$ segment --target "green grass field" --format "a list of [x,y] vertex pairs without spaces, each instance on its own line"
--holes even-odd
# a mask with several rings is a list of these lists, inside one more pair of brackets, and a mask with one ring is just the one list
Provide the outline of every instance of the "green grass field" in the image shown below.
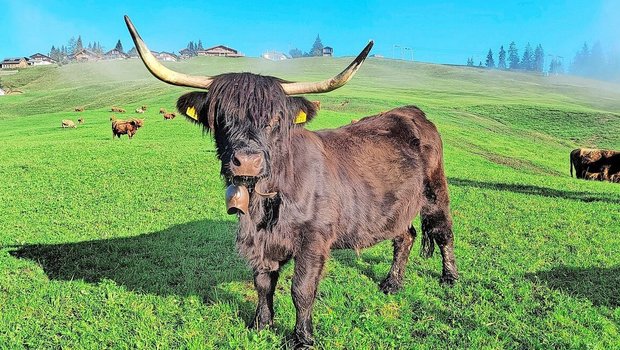
[[[287,346],[296,316],[290,295],[292,264],[286,266],[277,288],[275,328],[260,332],[246,329],[257,303],[250,270],[235,251],[235,218],[225,214],[222,183],[211,137],[181,118],[165,122],[157,112],[162,107],[172,110],[178,97],[188,89],[168,86],[151,77],[138,60],[26,69],[1,80],[25,92],[0,98],[0,349],[145,349],[278,348]],[[384,242],[357,255],[350,251],[334,251],[321,284],[314,312],[315,334],[319,349],[444,348],[483,349],[608,349],[620,347],[620,184],[577,180],[569,176],[569,151],[582,146],[620,149],[620,86],[570,77],[552,77],[376,59],[369,59],[349,85],[328,94],[308,97],[322,101],[322,109],[310,129],[333,127],[401,105],[417,104],[438,127],[445,144],[445,163],[451,194],[457,262],[462,277],[452,289],[438,284],[441,267],[439,254],[428,260],[417,257],[418,241],[409,262],[403,291],[395,295],[384,295],[377,287],[391,266],[392,242]],[[301,59],[277,63],[256,59],[199,58],[169,65],[179,71],[209,75],[227,71],[250,71],[295,80],[323,79],[342,70],[350,59]],[[148,105],[145,125],[133,139],[112,140],[108,110],[113,104],[131,111],[144,104]],[[60,120],[82,116],[87,122],[76,129],[60,129]],[[86,106],[84,114],[72,112],[75,106]]]

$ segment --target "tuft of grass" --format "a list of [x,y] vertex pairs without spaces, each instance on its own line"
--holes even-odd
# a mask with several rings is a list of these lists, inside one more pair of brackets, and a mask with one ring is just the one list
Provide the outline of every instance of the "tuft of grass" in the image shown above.
[[[296,315],[290,296],[292,265],[285,266],[277,288],[275,327],[261,332],[248,329],[256,301],[251,272],[235,251],[235,218],[225,215],[222,184],[211,138],[180,118],[165,122],[158,113],[160,106],[173,111],[177,98],[188,89],[168,86],[150,77],[139,61],[129,60],[26,69],[1,79],[26,93],[0,97],[0,272],[0,346],[7,348],[287,348]],[[376,287],[390,269],[392,247],[387,241],[356,255],[350,251],[332,252],[313,312],[319,349],[360,348],[614,348],[619,344],[620,306],[619,297],[620,185],[569,178],[568,152],[580,146],[620,149],[620,87],[572,77],[552,77],[376,59],[369,59],[350,84],[329,94],[307,97],[321,101],[322,109],[310,129],[330,128],[401,105],[417,104],[438,127],[444,142],[445,163],[451,194],[457,261],[462,278],[452,289],[439,286],[440,256],[425,260],[412,253],[401,293],[386,296]],[[348,59],[307,58],[276,63],[253,59],[197,58],[169,65],[174,69],[193,74],[213,75],[225,71],[252,71],[293,80],[322,79],[346,66]],[[116,117],[127,118],[142,104],[148,105],[145,124],[133,139],[112,140],[109,109],[113,104],[129,111]],[[60,129],[61,119],[86,119],[77,129]],[[72,112],[77,105],[86,107],[85,113]]]

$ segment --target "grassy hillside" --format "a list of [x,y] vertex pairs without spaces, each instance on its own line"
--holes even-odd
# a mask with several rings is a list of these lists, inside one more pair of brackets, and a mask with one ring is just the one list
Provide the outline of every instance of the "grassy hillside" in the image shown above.
[[[210,136],[180,118],[165,122],[157,112],[162,107],[172,110],[178,97],[189,89],[169,86],[152,78],[138,60],[25,69],[14,75],[2,76],[2,82],[25,91],[20,95],[0,96],[0,298],[0,348],[271,348],[285,346],[294,324],[294,310],[290,297],[291,266],[285,267],[276,294],[276,327],[262,333],[246,329],[256,302],[249,269],[234,250],[235,221],[225,213],[222,186]],[[620,149],[620,86],[570,77],[552,77],[376,59],[369,59],[350,84],[329,94],[308,96],[322,102],[322,110],[310,129],[337,127],[358,118],[405,104],[417,104],[437,126],[444,140],[446,169],[450,186],[460,280],[453,289],[439,286],[440,257],[425,260],[412,253],[403,291],[396,295],[385,296],[376,286],[390,268],[392,247],[389,241],[355,255],[349,251],[336,251],[329,262],[314,311],[318,348],[612,348],[620,343],[620,184],[576,180],[569,176],[569,151],[580,146]],[[291,80],[323,79],[342,70],[348,59],[302,59],[276,63],[257,59],[198,58],[169,65],[178,71],[210,75],[226,71],[250,71]],[[109,107],[116,104],[130,111],[146,103],[146,124],[133,139],[111,140]],[[70,130],[60,128],[60,119],[84,117],[86,123]],[[75,106],[86,106],[84,114],[72,112]]]

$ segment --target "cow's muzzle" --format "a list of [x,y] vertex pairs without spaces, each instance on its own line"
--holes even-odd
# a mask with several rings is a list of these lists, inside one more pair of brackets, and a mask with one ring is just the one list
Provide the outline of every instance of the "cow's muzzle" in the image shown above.
[[234,177],[257,177],[262,174],[264,162],[264,157],[262,153],[254,153],[239,151],[234,153],[230,162],[229,167],[231,172]]

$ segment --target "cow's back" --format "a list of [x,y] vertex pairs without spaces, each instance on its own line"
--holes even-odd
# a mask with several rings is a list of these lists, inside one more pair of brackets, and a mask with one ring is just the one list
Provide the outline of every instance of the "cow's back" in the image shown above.
[[329,218],[332,222],[317,220],[332,226],[338,238],[334,243],[334,247],[351,248],[363,248],[401,233],[408,228],[412,219],[420,210],[424,181],[442,162],[441,140],[435,127],[418,108],[410,106],[396,109],[363,119],[358,122],[337,129],[320,131],[316,133],[320,140],[323,164],[316,164],[321,170],[321,174],[313,174],[318,184],[314,191],[317,195],[312,201],[317,218]]

